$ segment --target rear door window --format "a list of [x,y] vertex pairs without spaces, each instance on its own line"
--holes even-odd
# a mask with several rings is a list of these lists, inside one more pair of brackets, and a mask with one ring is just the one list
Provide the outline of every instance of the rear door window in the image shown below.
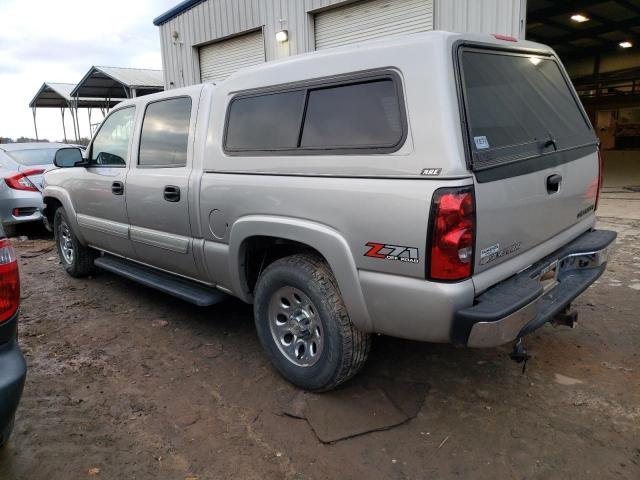
[[463,49],[460,57],[461,77],[465,104],[469,138],[473,159],[473,168],[477,169],[559,150],[587,145],[595,143],[595,136],[556,60],[550,57],[473,49]]
[[190,96],[151,102],[146,109],[143,121],[140,142],[138,163],[142,166],[168,167],[176,167],[185,166],[187,162],[187,155],[192,103]]

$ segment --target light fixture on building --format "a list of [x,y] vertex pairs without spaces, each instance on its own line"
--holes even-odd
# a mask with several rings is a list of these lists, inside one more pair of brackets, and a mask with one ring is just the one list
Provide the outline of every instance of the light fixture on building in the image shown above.
[[182,45],[183,43],[181,39],[180,40],[180,35],[178,31],[173,31],[171,36],[172,36],[173,41],[173,45]]
[[633,46],[632,42],[628,41],[624,41],[619,43],[619,46],[626,49],[627,48],[631,48]]
[[275,36],[276,40],[280,43],[284,43],[284,42],[288,41],[288,30],[282,30],[277,32],[276,32]]
[[582,23],[590,20],[589,18],[584,15],[580,14],[575,14],[570,17],[571,19],[572,20],[579,23]]

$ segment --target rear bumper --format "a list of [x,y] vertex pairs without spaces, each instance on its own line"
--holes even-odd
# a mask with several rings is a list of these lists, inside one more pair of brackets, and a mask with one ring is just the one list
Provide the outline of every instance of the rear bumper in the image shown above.
[[[41,212],[43,205],[42,196],[41,192],[21,191],[5,188],[0,191],[0,219],[3,224],[16,224],[41,220],[42,216]],[[14,209],[22,210],[19,215],[14,215]]]
[[7,340],[0,345],[0,444],[4,443],[7,438],[2,438],[9,429],[21,397],[26,376],[26,363],[17,342],[17,314],[7,322],[0,325],[0,337]]
[[[601,230],[594,230],[584,234],[518,274],[491,288],[481,295],[475,298],[474,306],[457,311],[454,318],[452,333],[452,343],[472,347],[494,347],[514,340],[540,327],[560,313],[604,272],[608,258],[615,242],[616,232]],[[545,274],[550,268],[554,268],[555,276],[545,289],[540,281],[541,274]]]

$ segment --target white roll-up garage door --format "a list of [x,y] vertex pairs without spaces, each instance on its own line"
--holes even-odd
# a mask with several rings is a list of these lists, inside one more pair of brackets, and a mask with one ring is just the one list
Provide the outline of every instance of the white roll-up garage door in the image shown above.
[[317,50],[348,44],[379,37],[433,30],[433,0],[367,0],[317,13],[315,17],[315,45]]
[[201,82],[218,81],[223,80],[236,71],[241,68],[262,63],[265,61],[265,55],[263,35],[261,31],[256,31],[226,40],[203,46],[199,50]]

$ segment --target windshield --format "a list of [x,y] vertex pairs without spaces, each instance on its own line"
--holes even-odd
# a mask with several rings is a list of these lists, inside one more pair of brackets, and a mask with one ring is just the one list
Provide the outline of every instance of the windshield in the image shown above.
[[461,66],[463,74],[463,84],[471,148],[478,163],[490,161],[492,165],[502,157],[512,160],[525,150],[531,154],[541,154],[550,147],[551,151],[579,146],[594,142],[594,135],[556,61],[552,58],[495,51],[464,49],[461,56]]
[[59,148],[44,148],[42,149],[33,149],[17,150],[6,152],[13,160],[24,166],[32,166],[48,164],[53,164],[55,154]]

